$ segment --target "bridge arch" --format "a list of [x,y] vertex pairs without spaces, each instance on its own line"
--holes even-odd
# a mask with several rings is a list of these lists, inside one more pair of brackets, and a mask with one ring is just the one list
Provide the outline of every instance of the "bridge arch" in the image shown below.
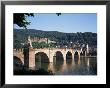
[[83,52],[80,52],[80,56],[83,56]]
[[72,59],[73,56],[71,52],[69,50],[66,54],[66,61],[68,59]]
[[74,55],[78,55],[78,51],[75,51]]
[[76,57],[80,58],[80,52],[79,51],[75,51],[74,53],[74,57]]
[[78,51],[75,51],[74,54],[74,60],[75,64],[80,64],[80,53],[82,52]]
[[56,61],[64,61],[64,59],[63,55],[61,51],[56,51],[55,53]]
[[86,51],[83,51],[83,56],[86,56]]
[[48,55],[46,53],[42,52],[37,52],[35,55],[35,63],[36,61],[45,62],[50,62],[49,59]]
[[23,63],[21,59],[19,57],[15,56],[14,55],[14,59],[13,66],[14,64],[14,69],[22,69]]

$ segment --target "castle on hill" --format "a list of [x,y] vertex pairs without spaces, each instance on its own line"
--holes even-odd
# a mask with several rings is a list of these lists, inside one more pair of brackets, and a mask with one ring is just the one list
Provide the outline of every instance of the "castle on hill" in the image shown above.
[[28,41],[33,42],[38,42],[39,43],[44,42],[48,44],[52,43],[56,43],[56,42],[51,40],[47,38],[40,38],[36,37],[32,38],[29,36],[28,37]]

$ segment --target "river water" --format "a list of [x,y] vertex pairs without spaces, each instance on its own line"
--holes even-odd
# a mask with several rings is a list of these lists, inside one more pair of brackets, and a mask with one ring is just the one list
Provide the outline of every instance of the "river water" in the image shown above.
[[95,57],[79,57],[81,58],[76,57],[73,59],[68,59],[65,61],[58,61],[51,63],[36,62],[36,66],[35,69],[44,68],[46,70],[50,70],[56,75],[97,75],[97,58]]

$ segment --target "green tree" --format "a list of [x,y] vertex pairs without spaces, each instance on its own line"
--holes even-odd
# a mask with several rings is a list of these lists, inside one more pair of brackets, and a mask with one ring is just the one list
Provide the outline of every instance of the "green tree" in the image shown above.
[[32,13],[14,13],[14,24],[16,24],[20,27],[27,28],[27,24],[28,26],[29,24],[31,23],[26,20],[26,17],[33,16],[34,18],[34,14]]

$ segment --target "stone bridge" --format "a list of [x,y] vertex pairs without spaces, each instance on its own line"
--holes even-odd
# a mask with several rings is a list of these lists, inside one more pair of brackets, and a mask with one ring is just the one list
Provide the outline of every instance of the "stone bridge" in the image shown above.
[[54,57],[57,57],[57,54],[60,53],[59,55],[59,59],[58,57],[59,60],[62,55],[63,60],[67,60],[66,59],[69,53],[69,58],[71,56],[72,59],[74,59],[74,55],[77,51],[77,53],[80,58],[80,55],[81,51],[79,50],[75,50],[71,48],[70,49],[66,48],[62,49],[58,48],[46,48],[38,49],[28,48],[28,50],[26,50],[26,52],[22,49],[17,49],[19,50],[14,49],[13,51],[14,57],[15,57],[19,58],[24,65],[28,67],[34,67],[35,65],[36,58],[35,57],[36,55],[40,55],[42,58],[40,59],[47,57],[48,58],[48,62],[53,62],[54,61]]

